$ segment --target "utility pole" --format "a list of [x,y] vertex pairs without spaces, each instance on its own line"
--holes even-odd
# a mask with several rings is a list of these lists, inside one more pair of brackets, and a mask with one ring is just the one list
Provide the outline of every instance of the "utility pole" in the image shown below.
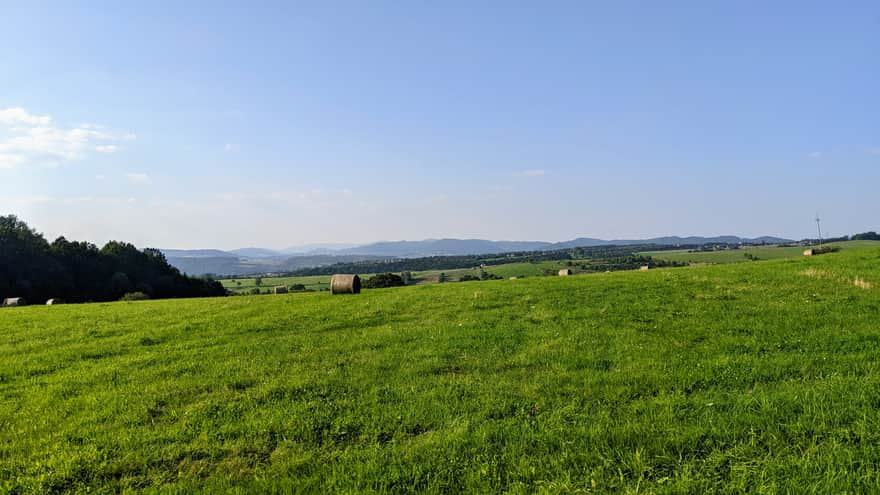
[[817,227],[819,239],[819,245],[821,248],[822,242],[822,237],[820,223],[820,219],[818,213],[816,215],[815,222],[817,223]]

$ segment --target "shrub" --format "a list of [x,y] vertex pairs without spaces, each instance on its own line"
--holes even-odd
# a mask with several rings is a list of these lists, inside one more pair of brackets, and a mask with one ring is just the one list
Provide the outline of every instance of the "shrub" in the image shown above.
[[823,246],[813,249],[813,254],[816,255],[831,253],[834,253],[840,251],[840,247],[834,246]]
[[368,279],[363,283],[363,287],[369,289],[395,287],[405,285],[403,278],[399,275],[391,273],[384,273],[382,274],[378,274]]
[[852,240],[871,240],[880,241],[880,235],[873,231],[852,235]]
[[138,301],[151,299],[148,295],[143,292],[137,291],[139,292],[131,292],[124,294],[120,300],[123,301]]

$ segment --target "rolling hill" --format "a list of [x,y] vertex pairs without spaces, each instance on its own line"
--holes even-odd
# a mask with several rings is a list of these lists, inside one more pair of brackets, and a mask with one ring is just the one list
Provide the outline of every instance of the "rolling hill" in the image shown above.
[[479,239],[430,239],[419,241],[387,241],[351,247],[331,247],[336,245],[311,245],[307,251],[296,254],[290,254],[302,248],[290,248],[280,251],[261,248],[244,248],[228,251],[207,249],[197,250],[163,250],[171,264],[187,274],[200,275],[208,273],[224,275],[244,275],[261,273],[290,271],[303,268],[356,261],[437,256],[449,256],[567,249],[577,247],[647,244],[664,245],[696,245],[718,243],[780,243],[792,241],[774,237],[764,237],[750,239],[733,236],[705,237],[678,237],[672,236],[643,240],[605,240],[589,238],[579,238],[563,242],[521,241],[494,241]]

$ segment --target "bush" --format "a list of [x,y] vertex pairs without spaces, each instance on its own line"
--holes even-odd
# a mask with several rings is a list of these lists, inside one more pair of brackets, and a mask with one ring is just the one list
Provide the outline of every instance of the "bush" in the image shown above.
[[463,275],[459,278],[460,283],[461,282],[472,281],[477,281],[482,279],[478,276],[467,274]]
[[840,251],[840,247],[834,246],[821,246],[823,247],[813,248],[813,254],[818,255],[830,253],[834,253]]
[[368,289],[383,288],[396,287],[405,285],[403,278],[399,275],[391,273],[386,273],[382,274],[378,274],[368,279],[364,282],[363,287]]
[[853,235],[851,240],[871,240],[880,241],[880,235],[873,231],[869,231],[871,232],[867,232]]
[[120,300],[123,301],[138,301],[151,299],[148,295],[143,292],[130,292],[125,294],[124,294]]

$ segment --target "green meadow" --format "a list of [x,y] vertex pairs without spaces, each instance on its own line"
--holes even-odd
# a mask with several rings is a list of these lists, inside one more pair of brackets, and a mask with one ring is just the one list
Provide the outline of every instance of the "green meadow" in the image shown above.
[[[443,270],[417,271],[411,272],[413,284],[437,283],[441,273],[445,275],[448,281],[458,281],[461,277],[466,275],[479,276],[482,270],[503,278],[544,276],[545,270],[557,271],[565,267],[564,263],[556,261],[543,261],[531,263],[510,263],[492,266]],[[329,289],[331,275],[279,277],[262,277],[259,288],[264,291],[270,289],[274,286],[300,284],[304,285],[307,290],[319,291],[325,289]],[[255,277],[220,280],[224,287],[235,293],[248,293],[257,286]],[[360,274],[362,278],[368,278],[374,274]]]
[[[697,264],[704,263],[714,264],[721,263],[733,263],[751,261],[746,255],[750,255],[760,260],[783,259],[800,257],[808,247],[800,246],[789,247],[769,246],[761,246],[730,250],[725,250],[701,252],[690,252],[686,250],[653,251],[640,253],[640,254],[663,260]],[[871,247],[880,247],[880,241],[846,241],[827,244],[831,246],[835,246],[845,249],[859,249]]]
[[256,286],[256,278],[246,278],[226,279],[220,281],[225,288],[233,292],[248,292],[253,289],[258,287],[262,290],[270,289],[275,286],[301,284],[310,290],[316,290],[329,289],[331,275],[319,275],[317,276],[281,277],[262,277],[260,286]]
[[488,265],[481,268],[477,267],[470,268],[414,272],[414,276],[422,283],[433,283],[438,281],[440,273],[445,274],[450,281],[456,281],[466,275],[479,276],[482,271],[504,278],[514,277],[523,278],[527,277],[544,276],[545,270],[557,271],[563,268],[564,264],[557,261],[542,261],[529,263],[527,262],[509,263],[498,265]]
[[366,291],[356,296],[331,296],[327,292],[0,309],[0,490],[10,493],[568,493],[868,493],[880,491],[880,247],[850,246],[836,254],[759,262],[556,277],[424,285]]
[[[638,253],[659,260],[696,264],[715,264],[795,258],[801,256],[806,247],[759,246],[740,249],[699,252],[692,252],[688,250],[670,250],[650,251]],[[576,265],[572,268],[575,273],[579,272],[578,263],[588,263],[593,260],[577,260],[522,262],[509,263],[479,267],[461,268],[442,270],[412,271],[412,284],[439,283],[441,274],[445,275],[447,281],[454,282],[467,275],[479,276],[482,271],[504,278],[516,277],[521,278],[545,276],[546,272],[554,273],[561,269],[569,267],[568,261]],[[315,275],[317,276],[262,277],[260,287],[255,284],[255,278],[241,278],[220,280],[224,287],[234,293],[249,293],[253,289],[259,287],[262,291],[270,290],[273,286],[303,284],[307,290],[316,291],[329,289],[331,275]],[[880,246],[880,241],[845,241],[827,244],[845,249],[861,249]],[[368,278],[374,274],[359,274],[364,278]]]

